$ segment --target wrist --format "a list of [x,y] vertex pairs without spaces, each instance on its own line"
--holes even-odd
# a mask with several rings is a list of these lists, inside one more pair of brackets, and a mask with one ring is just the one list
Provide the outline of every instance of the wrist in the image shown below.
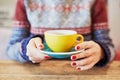
[[108,46],[104,43],[98,40],[93,40],[97,43],[98,43],[101,49],[101,54],[100,61],[95,65],[99,67],[102,66],[100,67],[104,66],[109,62],[111,54]]

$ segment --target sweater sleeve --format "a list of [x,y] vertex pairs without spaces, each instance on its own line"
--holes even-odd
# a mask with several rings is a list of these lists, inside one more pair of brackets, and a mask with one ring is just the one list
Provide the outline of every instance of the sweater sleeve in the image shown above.
[[96,65],[97,66],[104,66],[109,62],[113,60],[115,55],[114,46],[112,42],[112,40],[109,35],[109,31],[110,31],[108,24],[107,8],[105,1],[106,0],[96,0],[96,1],[93,7],[92,12],[92,28],[93,34],[92,32],[93,36],[93,40],[100,45],[103,50],[104,55],[105,55],[104,59],[100,60]]
[[12,36],[11,34],[10,40],[8,44],[7,51],[7,53],[10,59],[11,58],[13,60],[14,60],[22,62],[26,62],[28,61],[24,59],[21,55],[20,49],[21,45],[21,41],[26,38],[29,37],[30,33],[29,35],[30,31],[29,33],[30,28],[29,21],[27,19],[25,8],[24,4],[24,0],[17,0],[15,11],[14,18],[13,23],[14,21],[13,25]]

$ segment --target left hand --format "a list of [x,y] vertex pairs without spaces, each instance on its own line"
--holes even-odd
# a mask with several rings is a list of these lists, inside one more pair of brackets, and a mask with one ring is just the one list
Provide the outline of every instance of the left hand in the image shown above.
[[77,70],[86,70],[90,69],[98,62],[104,57],[102,49],[100,46],[100,45],[93,41],[88,41],[84,42],[75,46],[76,51],[77,50],[82,49],[86,49],[82,52],[71,56],[71,60],[74,62],[71,62],[71,66],[75,67]]

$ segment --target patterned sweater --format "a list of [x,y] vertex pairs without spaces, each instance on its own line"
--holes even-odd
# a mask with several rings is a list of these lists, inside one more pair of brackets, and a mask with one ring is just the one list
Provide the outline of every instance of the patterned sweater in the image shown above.
[[44,31],[49,30],[61,29],[74,30],[83,35],[86,41],[92,40],[98,43],[102,48],[104,52],[105,56],[105,58],[100,61],[95,65],[99,66],[103,66],[106,65],[109,61],[113,60],[115,54],[113,45],[109,35],[109,29],[108,24],[107,11],[106,4],[104,0],[18,0],[16,6],[14,18],[13,31],[7,50],[7,53],[10,58],[21,62],[25,62],[29,61],[28,57],[26,55],[26,46],[31,38],[40,36],[44,41],[44,34],[43,36]]

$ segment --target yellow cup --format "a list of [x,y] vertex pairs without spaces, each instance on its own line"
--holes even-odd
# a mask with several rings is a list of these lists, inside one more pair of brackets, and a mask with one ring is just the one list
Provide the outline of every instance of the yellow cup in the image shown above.
[[[46,42],[49,48],[54,52],[67,52],[71,50],[73,46],[74,47],[76,44],[81,43],[84,41],[84,37],[80,34],[77,34],[77,32],[73,30],[49,30],[44,33]],[[78,39],[79,37],[79,41]]]

